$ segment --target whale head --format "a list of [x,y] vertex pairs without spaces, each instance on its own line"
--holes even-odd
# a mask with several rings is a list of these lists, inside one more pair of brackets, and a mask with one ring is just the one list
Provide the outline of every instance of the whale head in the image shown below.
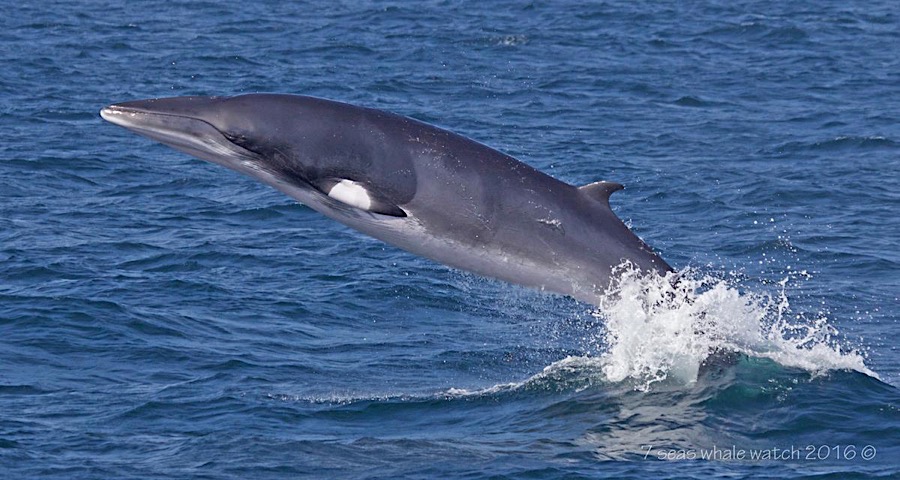
[[[114,104],[101,109],[100,114],[103,119],[151,139],[199,158],[247,173],[246,168],[277,170],[271,159],[279,145],[288,144],[286,137],[306,124],[314,122],[314,112],[307,97],[268,95],[247,95],[237,97],[193,96],[139,100]],[[303,167],[294,161],[292,167]],[[286,156],[294,152],[281,152]]]
[[344,205],[370,212],[402,217],[406,214],[396,203],[412,198],[415,182],[402,176],[414,171],[402,163],[410,161],[407,151],[388,151],[392,144],[353,134],[366,129],[367,116],[386,115],[382,112],[312,97],[271,94],[252,94],[233,97],[192,96],[131,101],[109,105],[99,112],[103,119],[195,157],[218,164],[260,180],[317,209],[323,201],[322,195],[338,202],[327,202],[332,206]]

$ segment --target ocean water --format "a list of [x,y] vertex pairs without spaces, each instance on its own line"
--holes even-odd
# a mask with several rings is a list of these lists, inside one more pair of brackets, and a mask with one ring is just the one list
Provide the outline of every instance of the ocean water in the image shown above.
[[[57,1],[4,3],[0,32],[0,472],[3,478],[803,478],[897,478],[900,474],[900,252],[900,20],[895,2],[724,2],[666,6],[653,2],[172,2]],[[684,275],[683,295],[670,295],[659,279],[631,278],[600,307],[476,277],[417,258],[347,229],[259,183],[137,137],[98,118],[99,108],[118,101],[173,95],[228,95],[252,92],[308,94],[380,108],[431,122],[490,145],[571,184],[613,179],[627,187],[612,197],[613,210]]]

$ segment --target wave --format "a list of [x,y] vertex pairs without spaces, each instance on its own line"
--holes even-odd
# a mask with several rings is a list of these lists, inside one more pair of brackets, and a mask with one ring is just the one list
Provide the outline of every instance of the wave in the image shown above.
[[[826,140],[812,141],[808,142],[794,141],[781,144],[774,148],[774,153],[787,154],[801,152],[830,151],[839,151],[848,150],[857,151],[881,149],[892,149],[896,148],[898,144],[892,139],[881,136],[838,136]],[[769,153],[767,150],[762,153]]]
[[475,388],[458,387],[412,392],[348,392],[299,395],[267,394],[265,400],[288,404],[286,408],[315,424],[337,421],[369,427],[371,421],[393,436],[418,439],[419,429],[441,424],[442,431],[481,432],[480,436],[452,445],[453,449],[472,445],[494,451],[496,438],[515,438],[519,443],[549,445],[556,458],[588,458],[601,461],[663,459],[659,454],[671,451],[706,452],[727,448],[761,451],[774,448],[803,451],[823,447],[823,439],[860,448],[868,444],[878,448],[878,461],[894,456],[897,446],[886,440],[898,426],[896,405],[900,391],[883,382],[865,364],[865,356],[845,342],[825,314],[793,311],[786,293],[790,279],[777,282],[774,294],[746,290],[747,280],[726,280],[690,269],[666,276],[646,276],[623,266],[622,275],[594,314],[603,327],[587,336],[582,349],[549,363],[542,370],[522,380]]
[[426,403],[478,398],[497,400],[512,395],[575,394],[587,390],[617,396],[632,391],[647,392],[676,389],[686,392],[699,388],[716,372],[728,371],[732,375],[756,377],[763,371],[771,378],[789,376],[791,382],[801,378],[814,379],[836,371],[855,373],[881,384],[879,376],[866,366],[866,356],[862,350],[847,343],[825,313],[793,311],[786,291],[791,280],[808,276],[806,271],[800,270],[774,284],[777,291],[764,293],[742,289],[743,277],[728,280],[689,269],[663,276],[642,274],[626,265],[620,267],[619,280],[612,285],[598,309],[590,313],[601,327],[582,333],[581,348],[561,359],[553,361],[539,372],[523,380],[496,384],[481,388],[454,387],[435,392],[369,394],[348,392],[296,397],[288,395],[269,396],[281,400],[323,405],[346,405],[364,403]]
[[772,294],[741,290],[739,280],[727,280],[690,269],[667,275],[645,275],[623,264],[620,268],[620,279],[611,286],[594,315],[604,327],[585,340],[584,348],[598,353],[566,357],[551,364],[535,375],[523,381],[496,385],[481,390],[449,389],[447,395],[492,395],[515,390],[580,390],[597,385],[624,386],[640,391],[651,391],[654,386],[681,387],[695,384],[705,371],[739,364],[761,366],[757,360],[767,360],[784,369],[797,369],[813,378],[832,371],[855,371],[880,381],[879,376],[865,365],[865,352],[844,342],[838,330],[823,312],[808,313],[793,310],[786,292],[790,279],[808,277],[808,272],[800,270],[776,283],[777,290]]

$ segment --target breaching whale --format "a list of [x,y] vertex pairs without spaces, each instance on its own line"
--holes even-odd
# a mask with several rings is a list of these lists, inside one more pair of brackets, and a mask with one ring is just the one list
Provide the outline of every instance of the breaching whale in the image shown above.
[[189,154],[248,175],[279,190],[328,217],[385,242],[452,267],[522,285],[571,296],[596,305],[612,282],[615,268],[625,262],[642,271],[664,274],[672,269],[609,209],[609,195],[622,188],[621,184],[602,181],[575,188],[487,146],[435,126],[387,112],[314,97],[274,94],[252,94],[232,97],[178,97],[123,102],[103,108],[100,113],[105,120]]

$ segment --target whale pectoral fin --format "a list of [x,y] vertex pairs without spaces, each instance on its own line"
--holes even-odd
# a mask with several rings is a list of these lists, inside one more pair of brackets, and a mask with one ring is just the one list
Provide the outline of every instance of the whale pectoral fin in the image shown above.
[[362,183],[347,179],[332,178],[321,180],[313,183],[322,193],[335,200],[349,206],[373,213],[397,217],[407,217],[406,212],[398,206],[384,200],[368,189]]
[[579,192],[594,200],[602,203],[607,207],[609,207],[609,198],[612,193],[624,189],[623,185],[615,182],[599,181],[597,182],[591,183],[578,188]]

